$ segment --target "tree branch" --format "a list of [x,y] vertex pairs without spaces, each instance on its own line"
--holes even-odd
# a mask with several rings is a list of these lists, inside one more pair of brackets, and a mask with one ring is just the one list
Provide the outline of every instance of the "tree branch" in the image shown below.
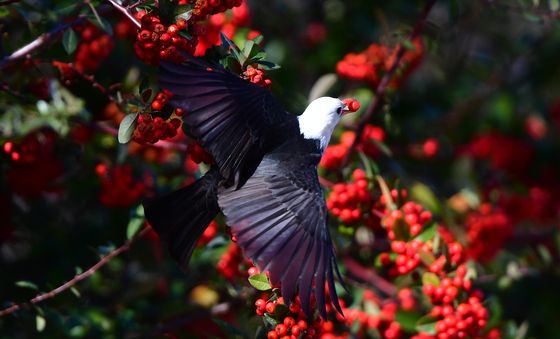
[[363,282],[367,283],[371,285],[388,296],[392,296],[396,295],[397,289],[395,285],[379,276],[374,270],[364,267],[352,258],[349,256],[345,256],[342,260],[349,274]]
[[138,239],[144,236],[150,229],[150,227],[145,227],[133,237],[126,241],[123,245],[109,253],[94,265],[84,272],[73,277],[74,278],[60,286],[48,292],[38,295],[29,301],[24,303],[15,304],[0,311],[0,317],[10,314],[19,310],[27,305],[36,304],[45,300],[52,298],[73,286],[79,282],[89,277],[115,257],[128,250],[133,243]]
[[5,1],[0,1],[0,6],[4,6],[20,2],[22,0],[3,0]]
[[[349,162],[351,156],[361,139],[361,137],[366,125],[374,114],[377,113],[382,106],[381,104],[385,96],[388,86],[399,67],[406,50],[402,43],[396,46],[396,57],[393,63],[387,72],[386,72],[376,88],[374,98],[368,107],[366,112],[361,118],[356,129],[356,136],[346,156],[341,164],[340,168],[344,168]],[[412,42],[421,32],[426,22],[427,17],[437,0],[429,0],[424,7],[421,17],[415,25],[413,30],[408,37],[407,40]]]
[[116,9],[122,13],[134,24],[139,28],[141,27],[141,25],[139,21],[128,11],[128,9],[122,6],[115,1],[113,0],[108,0]]

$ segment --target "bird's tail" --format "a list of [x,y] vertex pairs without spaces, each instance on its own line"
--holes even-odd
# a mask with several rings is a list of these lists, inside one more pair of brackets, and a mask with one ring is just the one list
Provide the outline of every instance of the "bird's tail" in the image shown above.
[[198,240],[219,211],[217,199],[217,186],[220,179],[217,171],[210,171],[206,175],[190,185],[164,196],[143,202],[146,219],[163,240],[167,243],[171,254],[180,264],[185,269]]

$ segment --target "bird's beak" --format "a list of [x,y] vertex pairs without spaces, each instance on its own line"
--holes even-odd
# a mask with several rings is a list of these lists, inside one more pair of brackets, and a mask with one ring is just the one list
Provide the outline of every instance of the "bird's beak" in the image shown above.
[[344,115],[350,113],[351,111],[348,106],[349,105],[345,105],[343,109],[342,115]]

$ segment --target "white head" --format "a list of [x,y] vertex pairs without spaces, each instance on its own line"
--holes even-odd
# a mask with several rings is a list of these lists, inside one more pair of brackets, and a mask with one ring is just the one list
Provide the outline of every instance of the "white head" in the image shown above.
[[330,97],[320,97],[320,98],[313,100],[302,114],[298,117],[300,133],[307,139],[315,139],[320,141],[321,150],[324,151],[328,145],[332,132],[339,121],[342,115],[347,109],[346,105],[339,99]]

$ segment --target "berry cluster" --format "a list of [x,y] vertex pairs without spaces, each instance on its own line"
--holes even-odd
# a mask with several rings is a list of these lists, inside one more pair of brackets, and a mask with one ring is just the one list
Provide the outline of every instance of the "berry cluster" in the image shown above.
[[[328,146],[321,160],[320,165],[326,169],[335,170],[341,166],[343,160],[347,157],[351,147],[356,137],[355,131],[344,131],[341,136],[339,144],[335,144]],[[356,150],[364,152],[367,155],[374,158],[380,155],[380,150],[377,143],[385,141],[385,133],[383,129],[375,125],[367,124],[364,128],[360,142],[356,145]],[[357,108],[356,108],[356,104],[352,104],[354,108],[358,109],[359,109],[359,103]]]
[[[255,304],[256,310],[256,314],[260,316],[266,316],[270,319],[275,319],[276,323],[267,334],[267,339],[292,338],[315,338],[333,331],[333,323],[329,321],[326,322],[321,320],[310,322],[307,318],[301,307],[300,300],[297,296],[288,307],[285,303],[283,297],[276,292],[272,293],[263,293],[260,298],[256,300]],[[250,269],[249,274],[257,274],[258,272],[254,267]]]
[[25,198],[34,198],[46,191],[52,192],[57,190],[56,179],[60,177],[64,172],[63,164],[55,157],[55,143],[59,136],[53,131],[49,129],[33,131],[28,134],[21,140],[9,140],[4,143],[2,148],[4,153],[11,159],[12,163],[5,175],[6,181],[13,192]]
[[244,257],[240,248],[234,241],[228,245],[228,247],[224,253],[220,258],[217,264],[217,268],[218,272],[228,280],[231,281],[236,277],[242,276],[240,266],[244,261]]
[[190,4],[194,5],[192,12],[192,19],[196,21],[200,21],[206,19],[207,16],[223,12],[234,7],[237,7],[241,5],[243,1],[241,0],[180,0],[178,4],[186,5]]
[[139,116],[136,127],[133,133],[133,140],[140,144],[151,143],[155,143],[161,140],[175,137],[177,135],[177,131],[181,125],[181,120],[174,118],[168,121],[167,121],[160,117],[153,118],[151,114],[147,113]]
[[74,64],[77,70],[89,73],[94,71],[99,67],[100,63],[108,57],[114,45],[114,43],[110,36],[94,25],[90,23],[83,25],[77,26],[73,29],[80,34],[81,40],[76,49]]
[[[463,265],[459,265],[456,269],[454,277],[445,277],[440,280],[435,278],[435,281],[428,282],[423,285],[422,291],[429,299],[433,305],[448,305],[453,303],[459,295],[460,291],[470,291],[472,286],[472,282],[466,278],[466,267]],[[434,307],[431,313],[433,313],[440,308]]]
[[360,222],[369,225],[377,219],[370,213],[373,198],[368,188],[369,182],[364,171],[360,169],[356,169],[352,175],[354,182],[344,183],[339,183],[335,184],[332,191],[328,197],[326,203],[327,207],[332,214],[340,219],[344,224],[351,225]]
[[[423,209],[422,205],[409,201],[403,205],[401,209],[397,209],[390,211],[386,211],[387,213],[383,221],[383,225],[386,227],[388,234],[388,238],[391,240],[407,239],[419,235],[425,225],[431,221],[432,217],[431,212]],[[387,205],[386,197],[381,195],[380,200],[381,204]],[[392,199],[396,196],[398,199],[398,191],[393,189],[391,193]],[[401,198],[403,199],[407,196],[407,192],[405,190],[401,190]]]
[[500,210],[494,209],[489,203],[485,203],[480,206],[479,211],[469,213],[465,221],[469,246],[467,250],[469,256],[478,261],[485,262],[490,260],[503,248],[504,244],[511,236],[513,232],[513,228],[508,216]]
[[[372,86],[377,86],[383,74],[387,72],[392,66],[395,60],[397,48],[390,48],[386,46],[377,44],[372,44],[364,51],[360,53],[349,53],[336,65],[336,71],[341,77],[353,80],[364,81],[368,83]],[[421,41],[417,39],[413,43],[415,47],[414,50],[408,50],[403,57],[399,66],[402,72],[399,77],[394,77],[390,86],[396,88],[400,82],[404,80],[407,76],[419,62],[423,53],[423,46]]]
[[174,25],[172,24],[167,27],[162,24],[158,16],[144,12],[146,11],[140,11],[135,14],[141,24],[134,47],[135,52],[139,59],[150,64],[157,65],[160,59],[168,61],[179,62],[183,60],[183,56],[180,53],[181,50],[191,54],[193,53],[196,45],[196,38],[188,39],[182,36],[181,33],[186,33],[189,28],[185,19],[179,18]]
[[[158,93],[153,101],[151,105],[152,110],[156,111],[160,111],[166,106],[169,101],[173,96],[172,92],[165,89],[163,91]],[[183,111],[182,109],[178,109],[178,116],[182,116],[184,112]]]
[[265,78],[265,73],[263,70],[256,68],[252,66],[248,66],[246,70],[244,71],[242,75],[243,79],[247,80],[257,85],[263,87],[268,88],[270,87],[272,83],[270,79]]
[[481,302],[481,298],[475,293],[466,300],[455,307],[448,305],[441,307],[434,307],[431,314],[435,318],[443,318],[435,324],[436,333],[435,338],[440,339],[482,338],[486,338],[491,339],[496,338],[501,338],[500,332],[494,328],[485,335],[483,333],[489,320],[489,312]]
[[[398,306],[393,300],[381,300],[372,290],[365,290],[363,294],[361,303],[359,308],[342,308],[345,316],[343,320],[348,328],[355,327],[357,323],[359,327],[357,332],[365,334],[370,332],[373,329],[380,333],[383,338],[392,339],[401,337],[402,331],[400,324],[396,320],[396,314],[398,310]],[[364,310],[378,307],[379,304],[379,312],[375,314]]]
[[[231,11],[219,13],[210,16],[207,21],[199,22],[194,26],[194,33],[198,39],[198,43],[194,55],[197,56],[202,56],[206,53],[207,49],[215,45],[219,45],[221,42],[220,34],[222,33],[230,39],[232,39],[237,34],[239,26],[248,26],[250,23],[250,11],[246,1],[243,1],[239,7],[234,7]],[[255,30],[250,30],[247,35],[247,39],[251,40],[261,34]]]
[[132,167],[128,164],[120,165],[110,168],[103,164],[99,164],[96,168],[96,174],[100,177],[101,183],[100,201],[104,205],[111,208],[129,207],[139,200],[144,195],[146,188],[146,186],[143,181],[136,181],[132,174]]
[[511,174],[518,175],[525,172],[533,162],[535,151],[531,146],[522,140],[501,134],[497,132],[488,132],[474,137],[465,147],[465,153],[476,159],[488,160],[492,168],[496,170],[500,170]]

